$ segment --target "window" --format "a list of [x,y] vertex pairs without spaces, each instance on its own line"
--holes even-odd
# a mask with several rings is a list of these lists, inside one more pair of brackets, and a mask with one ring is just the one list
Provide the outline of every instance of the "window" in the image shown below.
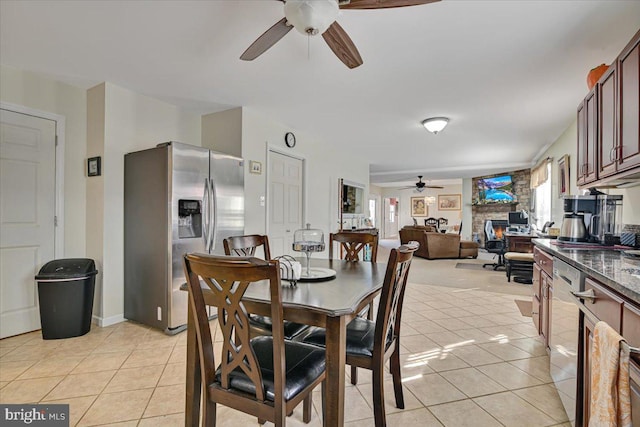
[[[533,191],[532,197],[534,197],[535,209],[534,221],[532,221],[532,225],[535,224],[537,229],[541,230],[546,221],[551,221],[551,179],[546,179],[546,181],[531,191]],[[547,176],[551,177],[551,162],[547,162]]]

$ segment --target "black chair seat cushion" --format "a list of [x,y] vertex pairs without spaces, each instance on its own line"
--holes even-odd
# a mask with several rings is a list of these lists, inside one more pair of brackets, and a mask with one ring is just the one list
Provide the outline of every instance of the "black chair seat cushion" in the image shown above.
[[[308,325],[301,324],[288,321],[283,321],[284,331],[284,335],[285,339],[291,340],[292,339],[309,328]],[[250,324],[255,327],[262,330],[266,333],[270,333],[272,330],[272,320],[270,317],[252,314],[250,314],[249,317]]]
[[[324,350],[314,346],[296,342],[285,341],[285,382],[284,399],[288,401],[294,397],[320,377],[325,369],[325,354]],[[262,377],[265,389],[265,398],[270,401],[275,401],[274,386],[273,355],[273,338],[269,336],[261,336],[250,340],[262,373]],[[229,376],[229,387],[235,390],[255,395],[255,385],[240,368],[236,368]],[[216,370],[216,381],[220,383],[221,369]]]
[[[356,317],[347,325],[346,332],[346,351],[347,355],[372,357],[374,348],[375,322],[362,318]],[[324,347],[326,340],[326,331],[323,329],[317,329],[305,337],[303,342]],[[390,339],[387,339],[386,349],[390,343]]]

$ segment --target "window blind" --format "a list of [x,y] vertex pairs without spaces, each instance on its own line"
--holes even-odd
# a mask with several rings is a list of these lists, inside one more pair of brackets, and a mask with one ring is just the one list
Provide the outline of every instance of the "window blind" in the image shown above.
[[534,189],[545,183],[549,178],[548,168],[547,165],[551,162],[552,158],[546,158],[533,168],[531,170],[531,175],[530,188]]

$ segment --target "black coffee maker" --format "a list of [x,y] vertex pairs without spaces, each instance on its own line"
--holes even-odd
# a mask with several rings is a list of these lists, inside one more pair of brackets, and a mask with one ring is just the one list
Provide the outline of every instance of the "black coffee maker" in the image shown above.
[[560,241],[576,243],[579,242],[588,242],[590,239],[590,234],[588,228],[591,224],[592,218],[596,211],[596,195],[590,196],[564,196],[564,214],[560,232],[558,239]]
[[570,196],[564,196],[564,214],[560,234],[557,240],[574,243],[615,244],[622,228],[622,195],[609,195],[594,191],[590,195]]

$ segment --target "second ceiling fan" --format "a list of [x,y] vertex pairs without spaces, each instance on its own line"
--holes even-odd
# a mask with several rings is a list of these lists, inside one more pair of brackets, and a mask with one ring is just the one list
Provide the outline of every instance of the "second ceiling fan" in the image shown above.
[[336,18],[340,9],[375,9],[401,7],[426,4],[436,2],[441,0],[277,0],[284,2],[284,11],[285,17],[270,28],[251,44],[239,58],[248,61],[255,59],[271,47],[287,34],[292,28],[296,28],[299,32],[310,36],[320,34],[337,57],[348,67],[352,69],[361,65],[363,61],[354,43],[341,26],[337,23]]
[[433,185],[429,185],[426,183],[422,181],[423,176],[418,176],[419,180],[420,181],[416,182],[413,186],[402,187],[398,189],[414,189],[419,192],[423,192],[426,188],[435,189],[441,189],[445,188],[443,186]]

